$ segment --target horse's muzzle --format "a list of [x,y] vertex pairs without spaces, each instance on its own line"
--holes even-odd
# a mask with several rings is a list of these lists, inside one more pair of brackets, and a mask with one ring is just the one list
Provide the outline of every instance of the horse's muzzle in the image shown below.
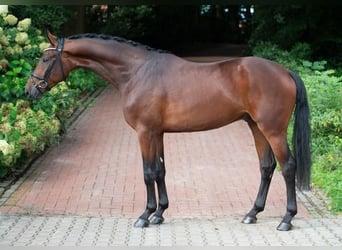
[[36,100],[41,98],[42,94],[39,90],[39,89],[34,86],[31,80],[30,79],[25,88],[25,92],[26,96],[30,99],[34,99]]

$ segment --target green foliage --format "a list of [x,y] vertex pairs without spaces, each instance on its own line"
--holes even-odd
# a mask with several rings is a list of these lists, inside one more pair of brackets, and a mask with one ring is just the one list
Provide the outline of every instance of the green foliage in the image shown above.
[[312,126],[314,163],[313,181],[316,185],[324,190],[331,199],[330,207],[334,211],[342,211],[342,123],[342,76],[336,76],[335,71],[331,70],[319,71],[323,66],[318,63],[315,66],[314,62],[311,67],[314,68],[314,72],[310,74],[303,74],[303,80],[308,83],[307,87],[311,102],[311,113],[312,117],[311,122]]
[[327,65],[327,61],[318,61],[312,62],[307,60],[303,60],[303,54],[301,51],[299,57],[295,55],[298,48],[293,48],[290,52],[282,50],[279,47],[268,42],[258,43],[253,53],[259,56],[268,58],[278,62],[293,70],[298,72],[306,85],[311,113],[312,143],[313,169],[312,174],[313,184],[324,190],[331,199],[330,208],[334,211],[342,211],[342,116],[342,75],[340,71],[330,69],[326,69]]
[[68,80],[68,86],[72,89],[77,89],[84,92],[89,92],[93,91],[97,89],[101,86],[105,86],[106,82],[98,75],[93,72],[89,71],[85,69],[78,69],[70,73]]
[[0,86],[0,101],[15,102],[19,98],[23,98],[24,94],[24,87],[28,76],[32,69],[31,65],[23,59],[19,60],[14,60],[8,63],[8,69],[1,79]]
[[304,43],[296,42],[293,46],[290,52],[289,52],[292,57],[303,60],[308,60],[310,59],[312,55],[312,51],[311,47],[308,43]]
[[[303,80],[308,83],[307,88],[311,98],[311,102],[312,110],[311,108],[312,118],[311,122],[314,129],[313,134],[314,137],[323,137],[327,135],[334,136],[341,136],[342,128],[342,76],[338,76],[334,75],[335,71],[331,70],[320,71],[316,70],[312,74],[303,74]],[[317,67],[321,65],[315,66]]]
[[51,29],[56,32],[57,30],[58,32],[62,31],[63,26],[74,14],[74,12],[65,6],[59,5],[51,5],[47,6],[39,5],[41,6],[29,5],[23,6],[11,6],[10,11],[19,18],[31,17],[32,21],[32,25],[38,29],[43,30],[47,27]]
[[318,137],[314,142],[314,149],[313,153],[316,155],[315,160],[314,166],[314,170],[312,175],[313,181],[318,187],[322,188],[331,199],[329,206],[331,210],[336,211],[342,211],[342,166],[342,141],[341,136],[336,136],[331,135],[323,137]]
[[[253,55],[262,57],[279,63],[288,68],[293,69],[300,68],[302,63],[303,58],[304,59],[308,59],[304,56],[309,54],[309,46],[306,44],[298,43],[291,49],[293,50],[287,51],[282,49],[276,44],[274,44],[270,42],[261,41],[257,43],[253,49],[252,53]],[[300,47],[305,47],[305,52],[301,52],[301,55],[299,56],[296,55],[296,51],[298,51]]]
[[77,89],[70,89],[65,81],[58,84],[58,85],[51,89],[51,91],[43,95],[41,99],[37,101],[32,101],[32,106],[34,110],[42,110],[50,116],[52,117],[56,116],[62,121],[70,117],[75,109],[78,105],[78,99],[77,97],[81,91]]

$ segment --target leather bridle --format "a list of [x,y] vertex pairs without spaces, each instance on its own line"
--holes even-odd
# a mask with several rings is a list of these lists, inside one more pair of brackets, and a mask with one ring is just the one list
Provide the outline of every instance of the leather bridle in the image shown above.
[[[53,50],[57,52],[55,57],[54,57],[52,62],[47,69],[43,77],[40,76],[34,73],[31,73],[31,80],[33,84],[38,90],[41,93],[43,93],[42,90],[48,91],[52,88],[49,85],[48,80],[54,67],[55,67],[56,62],[59,61],[60,66],[62,74],[63,74],[63,80],[64,78],[64,72],[61,57],[63,51],[64,43],[64,38],[59,38],[58,41],[57,48],[49,48],[44,51]],[[36,82],[35,83],[35,79],[40,81]]]

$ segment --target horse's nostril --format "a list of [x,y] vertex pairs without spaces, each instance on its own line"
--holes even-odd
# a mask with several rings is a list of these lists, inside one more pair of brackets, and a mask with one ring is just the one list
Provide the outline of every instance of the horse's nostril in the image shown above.
[[30,92],[28,87],[25,87],[25,93],[28,98],[30,96]]

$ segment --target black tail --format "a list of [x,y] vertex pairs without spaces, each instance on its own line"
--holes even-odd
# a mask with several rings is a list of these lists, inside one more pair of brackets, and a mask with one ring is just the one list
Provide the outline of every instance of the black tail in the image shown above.
[[310,117],[310,113],[307,96],[306,90],[303,82],[301,78],[295,73],[290,71],[290,74],[294,81],[296,85],[297,92],[296,97],[296,105],[294,113],[294,117],[293,138],[293,142],[295,158],[296,165],[297,187],[300,190],[310,190],[311,160],[311,138]]

